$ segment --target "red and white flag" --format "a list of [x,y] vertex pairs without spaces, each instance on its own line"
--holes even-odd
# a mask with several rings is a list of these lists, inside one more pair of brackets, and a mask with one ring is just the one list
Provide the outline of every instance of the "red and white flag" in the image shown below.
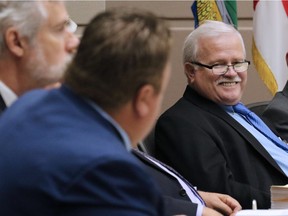
[[254,10],[253,21],[253,36],[252,51],[253,59],[256,69],[264,83],[271,92],[273,94],[280,90],[282,90],[288,78],[288,69],[286,63],[285,57],[288,50],[288,0],[254,0],[253,5]]

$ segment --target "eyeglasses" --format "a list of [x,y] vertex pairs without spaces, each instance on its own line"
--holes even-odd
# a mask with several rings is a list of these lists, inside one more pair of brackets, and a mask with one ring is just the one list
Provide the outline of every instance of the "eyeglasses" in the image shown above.
[[238,62],[233,64],[227,65],[220,64],[208,65],[203,64],[199,62],[193,62],[195,61],[190,62],[190,63],[203,67],[210,69],[211,69],[213,74],[218,75],[223,75],[227,73],[229,69],[229,67],[232,67],[235,72],[239,73],[243,72],[247,70],[250,64],[250,61],[246,60],[242,61],[244,62]]
[[76,32],[78,26],[77,25],[72,19],[68,19],[70,20],[67,20],[66,25],[67,30],[72,33]]

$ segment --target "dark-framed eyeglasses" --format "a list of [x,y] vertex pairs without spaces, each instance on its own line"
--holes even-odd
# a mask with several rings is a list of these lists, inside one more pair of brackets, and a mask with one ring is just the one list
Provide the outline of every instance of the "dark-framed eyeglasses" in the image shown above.
[[199,62],[193,61],[189,63],[191,63],[197,65],[201,67],[204,67],[209,69],[213,71],[211,72],[216,75],[223,75],[227,73],[229,69],[229,67],[232,67],[234,71],[238,73],[245,72],[248,68],[250,64],[250,61],[246,60],[242,61],[244,62],[237,62],[233,64],[228,65],[222,64],[206,65]]

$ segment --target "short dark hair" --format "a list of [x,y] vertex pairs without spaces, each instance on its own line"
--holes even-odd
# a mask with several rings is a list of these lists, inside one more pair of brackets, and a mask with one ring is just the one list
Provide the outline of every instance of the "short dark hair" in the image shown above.
[[163,71],[168,61],[171,45],[171,34],[168,27],[164,21],[153,14],[149,12],[133,8],[118,8],[98,14],[88,25],[85,30],[79,46],[78,51],[72,63],[65,74],[64,83],[77,93],[94,101],[102,108],[115,109],[131,100],[139,88],[145,84],[151,84],[159,92],[161,87]]

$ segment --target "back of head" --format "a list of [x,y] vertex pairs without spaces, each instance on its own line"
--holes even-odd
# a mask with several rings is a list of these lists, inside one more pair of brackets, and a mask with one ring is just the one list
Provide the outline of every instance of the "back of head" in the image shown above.
[[47,15],[45,10],[43,6],[40,1],[22,1],[0,0],[0,33],[1,31],[0,38],[0,55],[5,54],[7,48],[5,43],[4,34],[8,28],[13,27],[17,29],[21,37],[26,37],[29,42],[32,43],[40,25],[43,21]]
[[141,86],[147,84],[151,84],[155,87],[156,91],[160,91],[161,85],[161,80],[164,68],[168,60],[171,43],[171,39],[170,32],[164,21],[149,12],[132,9],[117,8],[117,9],[104,12],[98,15],[90,22],[85,30],[75,58],[65,74],[64,82],[77,93],[83,96],[91,99],[104,109],[115,109],[131,100]]
[[231,25],[220,21],[206,20],[197,28],[188,35],[184,43],[183,50],[183,63],[187,62],[196,61],[197,61],[197,56],[199,49],[198,43],[199,39],[204,38],[215,38],[222,35],[222,34],[229,33],[233,33],[239,36],[239,38],[241,41],[243,49],[244,55],[245,56],[247,55],[246,54],[244,42],[242,37],[240,33]]

